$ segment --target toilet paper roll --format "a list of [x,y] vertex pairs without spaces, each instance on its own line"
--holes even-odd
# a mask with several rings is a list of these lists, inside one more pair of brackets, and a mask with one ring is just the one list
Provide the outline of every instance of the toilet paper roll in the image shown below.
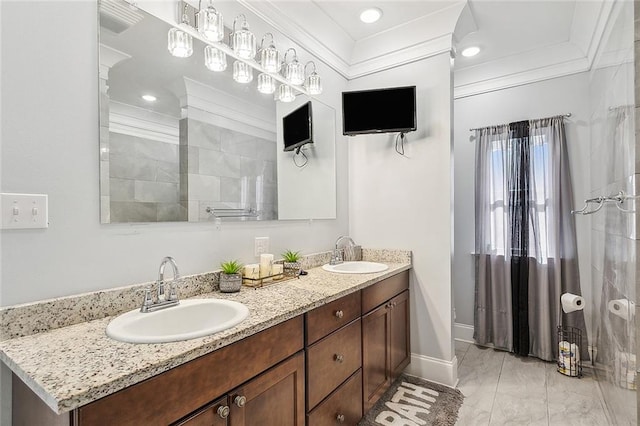
[[609,311],[615,315],[625,320],[630,320],[635,314],[635,304],[627,299],[617,299],[609,301],[608,306]]
[[579,310],[583,310],[585,302],[583,297],[581,296],[569,293],[564,293],[561,297],[561,303],[563,311],[567,313],[573,312]]

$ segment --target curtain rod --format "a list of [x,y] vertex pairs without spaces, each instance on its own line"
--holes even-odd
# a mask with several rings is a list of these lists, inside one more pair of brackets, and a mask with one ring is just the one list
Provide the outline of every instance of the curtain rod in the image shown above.
[[[567,113],[565,114],[564,114],[548,117],[536,119],[534,120],[539,120],[551,118],[556,117],[571,117],[572,114],[571,113]],[[479,130],[490,127],[495,127],[503,125],[509,124],[511,123],[507,123],[499,125],[488,126],[477,128],[472,128],[468,130],[470,131],[474,131]]]

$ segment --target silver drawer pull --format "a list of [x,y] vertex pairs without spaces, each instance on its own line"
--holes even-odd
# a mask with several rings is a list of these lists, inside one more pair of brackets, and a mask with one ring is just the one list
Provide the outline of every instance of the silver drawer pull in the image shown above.
[[246,402],[246,397],[244,396],[239,395],[234,398],[234,402],[237,406],[241,408],[245,406]]
[[230,410],[228,406],[224,405],[219,407],[218,406],[217,413],[221,418],[225,419],[229,416]]
[[335,354],[334,356],[334,360],[337,362],[342,363],[344,360],[344,356],[341,354]]
[[344,317],[344,312],[341,310],[337,310],[335,313],[335,318],[336,316],[339,320],[340,319]]
[[344,423],[345,419],[345,416],[342,414],[338,414],[336,417],[336,421],[339,423]]

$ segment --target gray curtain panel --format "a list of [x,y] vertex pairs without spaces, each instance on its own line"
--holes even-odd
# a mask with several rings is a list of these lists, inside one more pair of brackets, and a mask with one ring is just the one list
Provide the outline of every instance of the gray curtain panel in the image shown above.
[[[586,328],[582,310],[563,315],[560,303],[561,294],[566,292],[581,294],[578,268],[574,219],[570,213],[573,199],[563,119],[559,116],[545,119],[529,121],[527,168],[528,190],[527,244],[528,316],[529,354],[548,361],[556,360],[558,351],[557,326],[561,324],[581,328],[583,337],[581,352],[584,360],[588,359]],[[509,214],[508,180],[513,178],[512,161],[508,161],[513,152],[517,152],[513,145],[522,141],[513,139],[508,125],[478,130],[476,136],[476,292],[474,337],[479,344],[491,344],[507,350],[513,351],[513,314],[511,307],[512,280],[517,279],[510,272],[511,258],[516,255],[508,245],[512,240],[512,232],[522,232],[511,223],[513,219]]]

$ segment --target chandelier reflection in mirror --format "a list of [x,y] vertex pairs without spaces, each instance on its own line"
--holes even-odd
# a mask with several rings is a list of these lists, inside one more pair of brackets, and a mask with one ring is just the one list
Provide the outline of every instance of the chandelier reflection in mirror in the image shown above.
[[[168,31],[168,50],[174,57],[185,58],[191,56],[193,52],[193,37],[182,29],[173,27]],[[187,13],[187,5],[185,4],[181,18],[181,22],[180,27],[187,28],[190,26],[189,19]]]
[[206,9],[201,9],[201,4],[202,0],[200,0],[198,10],[196,14],[196,26],[198,31],[208,40],[217,42],[222,40],[224,36],[223,16],[213,7],[211,0],[209,0],[209,3]]
[[[265,33],[257,50],[256,36],[251,32],[245,14],[240,14],[234,19],[229,38],[228,45],[223,43],[225,27],[222,14],[213,6],[212,0],[208,0],[208,5],[203,9],[201,0],[199,1],[197,10],[183,0],[180,4],[180,24],[168,31],[168,50],[174,56],[185,59],[193,54],[193,34],[207,43],[204,49],[205,66],[211,71],[220,72],[227,69],[227,54],[236,59],[233,64],[233,78],[237,83],[247,84],[253,81],[253,68],[258,69],[257,88],[260,93],[275,94],[274,99],[284,102],[292,102],[296,96],[296,91],[312,95],[318,95],[322,93],[321,79],[317,72],[315,63],[311,60],[304,65],[298,60],[297,51],[293,48],[286,49],[284,60],[276,48],[273,33]],[[194,18],[195,28],[190,23],[189,14]],[[276,89],[278,81],[282,84]],[[307,73],[309,66],[311,72]]]

